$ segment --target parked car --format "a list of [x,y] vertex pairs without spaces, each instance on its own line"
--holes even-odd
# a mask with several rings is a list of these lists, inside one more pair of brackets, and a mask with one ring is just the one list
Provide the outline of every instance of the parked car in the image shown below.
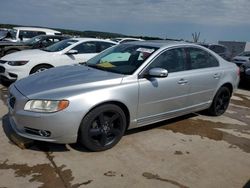
[[240,66],[240,80],[244,82],[250,82],[250,61],[246,62],[241,65]]
[[118,43],[123,43],[137,41],[145,41],[143,39],[137,38],[114,38],[110,40],[117,42]]
[[250,62],[250,51],[247,51],[243,52],[234,57],[232,61],[238,66],[240,67],[242,65],[248,62]]
[[202,43],[199,45],[201,45],[208,48],[216,53],[226,60],[229,61],[231,61],[232,57],[231,58],[231,54],[227,47],[223,45],[215,44],[206,44]]
[[62,33],[58,31],[46,28],[30,27],[15,27],[11,30],[9,30],[9,36],[5,38],[9,40],[9,41],[16,42],[21,41],[25,41],[36,36],[41,35],[62,35]]
[[40,35],[35,37],[34,37],[24,42],[9,42],[11,41],[0,42],[0,57],[15,52],[27,49],[38,49],[47,47],[53,44],[62,40],[70,38],[68,36],[48,35]]
[[118,43],[113,42],[99,39],[87,38],[74,38],[61,41],[50,46],[42,49],[38,49],[26,50],[9,54],[5,56],[0,59],[0,73],[1,79],[5,82],[12,82],[28,76],[28,75],[48,69],[53,67],[65,65],[70,65],[79,63],[83,63],[100,52]]
[[[8,115],[11,126],[19,135],[32,139],[57,143],[74,143],[78,140],[91,151],[98,151],[109,149],[119,142],[125,130],[150,124],[189,113],[207,109],[211,115],[218,116],[225,112],[229,104],[230,99],[239,82],[238,68],[235,64],[227,62],[215,53],[201,46],[182,42],[167,42],[145,41],[120,44],[106,50],[88,61],[85,65],[57,67],[40,73],[34,74],[11,85],[8,100],[9,111]],[[123,53],[129,53],[128,59],[120,61],[118,57]]]

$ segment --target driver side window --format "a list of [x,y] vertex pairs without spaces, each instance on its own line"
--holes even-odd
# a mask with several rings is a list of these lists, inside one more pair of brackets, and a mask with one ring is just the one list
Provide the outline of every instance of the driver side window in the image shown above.
[[185,54],[184,49],[180,48],[176,48],[176,49],[167,50],[160,55],[149,65],[148,70],[152,68],[161,68],[166,69],[169,73],[174,72],[182,71],[186,70],[186,63],[185,59],[186,55]]
[[95,42],[86,42],[82,43],[74,47],[72,50],[77,50],[78,52],[78,54],[91,53],[97,53],[97,49],[96,44]]

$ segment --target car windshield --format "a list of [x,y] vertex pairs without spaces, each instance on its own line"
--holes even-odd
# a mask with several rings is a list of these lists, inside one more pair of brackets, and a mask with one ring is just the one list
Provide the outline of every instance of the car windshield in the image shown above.
[[78,40],[70,39],[66,39],[68,40],[64,40],[54,44],[43,49],[42,50],[49,52],[57,52],[63,50],[69,46],[77,42],[78,42]]
[[24,42],[26,45],[33,45],[40,41],[42,38],[41,36],[38,36],[34,37]]
[[121,44],[117,46],[110,48],[107,50],[101,53],[88,61],[87,61],[86,65],[94,68],[112,72],[122,74],[129,74],[127,75],[133,74],[134,71],[148,58],[159,48],[148,46],[130,44],[126,43],[128,44]]

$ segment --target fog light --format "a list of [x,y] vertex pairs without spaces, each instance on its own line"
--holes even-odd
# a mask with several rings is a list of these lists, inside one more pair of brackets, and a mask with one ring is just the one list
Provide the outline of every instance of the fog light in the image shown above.
[[51,134],[49,131],[43,130],[39,130],[39,135],[45,137],[49,137]]

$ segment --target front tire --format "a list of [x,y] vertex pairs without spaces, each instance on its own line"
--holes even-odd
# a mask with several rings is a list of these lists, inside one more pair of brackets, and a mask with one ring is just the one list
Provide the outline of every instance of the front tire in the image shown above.
[[86,115],[82,121],[79,132],[79,141],[87,148],[92,151],[103,151],[111,148],[117,144],[123,136],[126,129],[126,118],[125,114],[122,109],[118,106],[113,104],[106,104],[95,108]]
[[52,68],[52,66],[48,65],[38,65],[33,68],[32,69],[30,72],[30,74],[32,74],[36,73],[41,72],[50,68]]
[[208,113],[213,116],[219,116],[223,114],[227,109],[228,108],[231,96],[231,93],[228,87],[221,87],[217,92],[213,100],[212,104],[208,110]]

